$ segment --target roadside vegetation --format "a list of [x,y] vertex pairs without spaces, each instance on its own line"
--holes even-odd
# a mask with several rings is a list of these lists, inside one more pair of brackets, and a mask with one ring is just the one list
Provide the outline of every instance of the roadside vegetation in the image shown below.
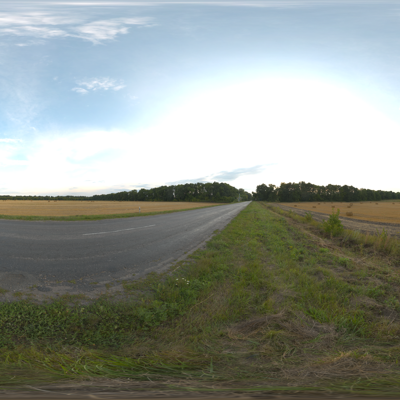
[[114,297],[105,295],[96,302],[85,306],[82,298],[65,297],[49,304],[39,305],[24,300],[0,304],[0,382],[3,388],[20,388],[27,384],[39,388],[52,381],[72,380],[79,385],[86,380],[127,379],[143,382],[143,389],[154,387],[166,389],[217,391],[263,391],[285,393],[300,391],[325,391],[371,395],[398,395],[400,376],[400,291],[400,241],[378,232],[375,236],[344,230],[338,217],[340,209],[322,224],[312,220],[311,213],[303,217],[274,207],[272,203],[252,202],[221,232],[217,232],[204,249],[199,250],[163,274],[151,274],[142,280],[124,281],[124,292]]

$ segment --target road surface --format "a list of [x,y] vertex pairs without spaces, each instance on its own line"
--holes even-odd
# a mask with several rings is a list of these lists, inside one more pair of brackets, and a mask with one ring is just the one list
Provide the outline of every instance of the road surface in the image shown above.
[[167,270],[176,260],[180,260],[205,243],[212,235],[214,231],[223,229],[249,202],[239,203],[195,210],[149,216],[93,221],[42,221],[0,220],[0,288],[10,291],[0,297],[0,301],[11,301],[13,292],[19,291],[33,294],[35,298],[54,297],[58,294],[92,294],[92,298],[105,291],[105,284],[119,280],[140,278],[154,271],[161,272]]

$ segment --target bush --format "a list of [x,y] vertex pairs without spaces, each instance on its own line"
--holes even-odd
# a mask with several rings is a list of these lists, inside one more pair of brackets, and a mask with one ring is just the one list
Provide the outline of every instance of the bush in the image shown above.
[[340,209],[337,209],[337,213],[332,213],[327,221],[324,220],[322,223],[323,230],[327,233],[330,233],[332,237],[333,236],[337,236],[343,232],[344,228],[339,218]]
[[311,222],[313,219],[312,214],[308,212],[305,213],[305,218],[307,222]]

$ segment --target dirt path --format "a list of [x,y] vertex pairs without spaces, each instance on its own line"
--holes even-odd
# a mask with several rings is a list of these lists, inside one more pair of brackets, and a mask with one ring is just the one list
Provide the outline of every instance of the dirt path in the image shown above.
[[[394,236],[400,238],[400,224],[386,223],[355,220],[350,218],[339,216],[339,218],[345,228],[346,229],[357,230],[364,234],[368,233],[371,235],[375,235],[377,230],[380,234],[384,228],[389,236]],[[328,214],[311,211],[303,210],[274,203],[270,203],[273,207],[278,207],[286,211],[292,211],[299,215],[304,216],[308,211],[313,217],[315,221],[321,222],[329,218]]]

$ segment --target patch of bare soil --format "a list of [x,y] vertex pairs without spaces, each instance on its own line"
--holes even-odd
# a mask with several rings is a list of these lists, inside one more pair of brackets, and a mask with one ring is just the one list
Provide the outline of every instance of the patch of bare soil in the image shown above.
[[[365,397],[354,395],[312,391],[287,393],[275,391],[240,392],[234,387],[246,388],[250,390],[264,387],[269,384],[262,382],[247,383],[239,382],[218,383],[214,382],[205,384],[201,388],[198,382],[167,381],[163,382],[138,382],[126,380],[93,379],[95,380],[78,383],[74,381],[60,384],[41,386],[28,386],[23,390],[0,390],[0,398],[5,400],[30,399],[44,399],[48,400],[69,399],[117,399],[121,400],[136,399],[178,399],[182,400],[189,399],[207,400],[220,399],[252,399],[257,398],[283,400],[297,399],[302,400],[335,399],[382,400],[386,397]],[[174,386],[178,388],[171,391],[170,386]],[[217,391],[225,388],[223,392]],[[178,390],[180,385],[182,389]]]
[[[384,228],[388,235],[389,236],[394,236],[400,238],[400,224],[392,223],[376,222],[357,220],[350,218],[339,216],[341,222],[345,229],[355,230],[365,234],[369,233],[371,235],[376,234],[377,230],[380,234]],[[307,212],[311,214],[316,221],[321,222],[329,218],[328,214],[311,211],[309,211],[274,203],[273,206],[278,207],[286,211],[292,211],[299,215],[304,216]]]

